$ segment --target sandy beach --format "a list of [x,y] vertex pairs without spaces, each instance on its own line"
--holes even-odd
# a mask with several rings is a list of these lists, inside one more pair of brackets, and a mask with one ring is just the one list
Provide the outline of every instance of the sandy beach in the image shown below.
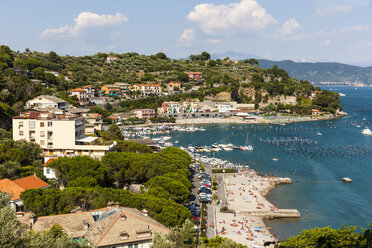
[[[278,209],[263,196],[278,183],[290,183],[290,179],[286,178],[268,177],[260,176],[253,170],[246,171],[248,172],[225,175],[223,177],[225,188],[225,202],[222,202],[223,205],[227,204],[228,209],[233,211],[233,213],[222,213],[217,209],[215,218],[217,235],[229,238],[235,241],[243,244],[249,247],[264,247],[265,242],[277,241],[276,240],[264,223],[263,218],[270,217],[280,217],[281,214],[290,215],[294,215],[288,217],[299,217],[297,210],[284,210]],[[273,245],[268,247],[274,247]]]

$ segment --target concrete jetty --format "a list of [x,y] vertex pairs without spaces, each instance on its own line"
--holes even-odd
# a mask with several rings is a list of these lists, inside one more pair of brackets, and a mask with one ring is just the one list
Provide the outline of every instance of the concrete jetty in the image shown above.
[[300,218],[301,216],[298,210],[294,209],[280,209],[273,211],[264,210],[244,211],[239,212],[244,215],[251,216],[256,216],[264,218],[272,219],[273,218]]

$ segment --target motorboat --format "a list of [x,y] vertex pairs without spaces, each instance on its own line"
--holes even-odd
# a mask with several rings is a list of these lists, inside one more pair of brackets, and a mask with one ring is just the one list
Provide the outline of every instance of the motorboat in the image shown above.
[[343,177],[345,178],[342,178],[342,181],[347,183],[351,183],[353,181],[349,178],[347,177]]
[[372,131],[367,127],[360,132],[364,135],[372,135]]
[[317,134],[318,136],[322,136],[322,133],[318,131]]

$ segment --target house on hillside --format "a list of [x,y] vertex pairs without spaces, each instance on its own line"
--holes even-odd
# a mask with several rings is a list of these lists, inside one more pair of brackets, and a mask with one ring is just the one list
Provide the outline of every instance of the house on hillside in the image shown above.
[[162,91],[161,92],[161,88],[160,84],[137,84],[133,86],[133,90],[142,92],[141,93],[141,96],[153,96],[160,95]]
[[119,58],[115,56],[108,56],[106,59],[106,61],[110,63],[113,62]]
[[179,81],[171,81],[167,84],[167,88],[168,92],[180,91],[181,89],[181,82]]
[[120,207],[118,204],[108,203],[108,207],[89,211],[85,211],[78,210],[73,213],[67,214],[37,217],[31,213],[28,213],[18,219],[23,223],[29,225],[30,230],[40,232],[48,230],[55,224],[62,226],[63,230],[70,238],[77,239],[85,239],[92,247],[105,248],[150,248],[152,244],[152,239],[156,233],[168,233],[169,229],[160,223],[148,216],[148,212],[145,209],[141,211],[137,209],[133,208]]
[[67,108],[68,106],[67,102],[55,96],[45,95],[41,95],[39,96],[26,102],[25,109],[32,109],[41,110],[49,108],[62,109],[62,110]]
[[50,185],[41,179],[35,176],[36,175],[32,175],[27,177],[22,178],[12,181],[6,178],[0,180],[0,191],[7,192],[10,196],[11,194],[11,199],[9,203],[12,209],[17,212],[18,211],[22,211],[23,209],[23,203],[20,197],[20,196],[22,192],[28,189],[38,189],[40,188],[45,189],[50,187]]
[[157,115],[155,115],[155,110],[153,109],[137,109],[133,111],[136,115],[136,117],[137,117],[141,119],[148,119],[153,118]]
[[81,88],[78,88],[74,89],[68,90],[69,95],[72,96],[76,96],[78,100],[80,105],[83,105],[88,103],[88,99],[87,94],[85,90]]
[[87,85],[80,88],[84,89],[86,92],[87,98],[90,99],[95,97],[95,90],[94,85]]
[[196,72],[186,71],[184,72],[187,76],[188,74],[189,79],[192,80],[198,81],[201,80],[202,76],[202,73],[200,72]]

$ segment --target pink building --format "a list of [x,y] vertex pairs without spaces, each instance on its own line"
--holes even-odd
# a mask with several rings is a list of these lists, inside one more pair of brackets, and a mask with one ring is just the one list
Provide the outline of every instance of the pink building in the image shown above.
[[87,103],[88,99],[86,90],[85,90],[81,88],[77,88],[75,89],[69,90],[69,95],[72,96],[76,96],[79,101],[80,105],[82,105],[86,103]]
[[190,80],[196,80],[196,81],[200,80],[202,76],[201,72],[191,72],[185,71],[184,73],[188,75]]
[[149,119],[155,117],[155,110],[153,109],[138,109],[134,111],[134,112],[138,118],[145,119]]

